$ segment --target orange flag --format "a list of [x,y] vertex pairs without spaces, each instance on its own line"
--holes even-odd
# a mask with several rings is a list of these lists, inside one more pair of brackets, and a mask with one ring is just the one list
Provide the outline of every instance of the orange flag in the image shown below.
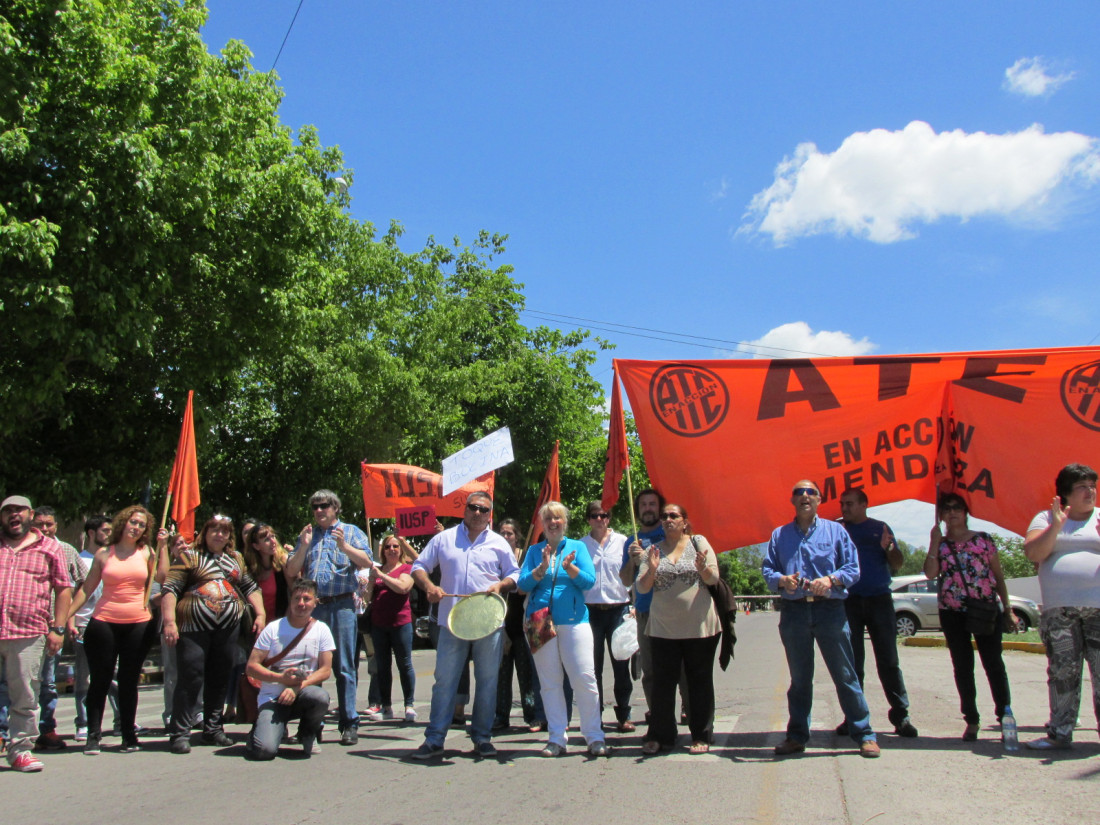
[[550,501],[560,501],[559,460],[559,441],[555,441],[551,458],[544,479],[542,483],[532,519],[531,537],[528,543],[533,544],[538,542],[542,534],[542,525],[538,515],[541,507]]
[[193,538],[195,530],[195,511],[201,502],[199,484],[193,418],[193,390],[189,392],[175,459],[168,487],[168,491],[171,498],[171,517],[176,523],[179,533],[189,540]]
[[629,465],[629,457],[617,367],[614,371],[605,471],[601,501],[601,505],[605,511],[610,511],[618,501],[620,485],[624,471]]
[[839,517],[839,496],[847,488],[864,488],[874,505],[909,499],[934,502],[938,491],[957,491],[968,503],[971,514],[1022,534],[1037,511],[1049,506],[1055,476],[1063,465],[1100,455],[1100,347],[799,359],[674,362],[616,360],[618,371],[638,429],[651,481],[666,497],[688,508],[693,526],[719,551],[767,540],[774,527],[792,520],[790,489],[799,479],[810,479],[820,485],[822,518]]

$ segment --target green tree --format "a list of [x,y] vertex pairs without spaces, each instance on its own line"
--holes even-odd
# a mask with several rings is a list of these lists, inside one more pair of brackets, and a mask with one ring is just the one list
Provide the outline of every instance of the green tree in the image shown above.
[[0,344],[0,387],[7,403],[0,415],[0,447],[19,459],[0,468],[2,486],[54,503],[65,514],[116,506],[138,497],[151,479],[154,503],[162,499],[188,389],[195,389],[196,428],[204,506],[260,516],[289,531],[302,526],[308,492],[323,485],[340,491],[348,518],[360,519],[359,461],[399,461],[437,469],[443,457],[507,423],[512,431],[516,462],[498,473],[498,513],[529,516],[554,440],[560,438],[563,499],[575,506],[598,491],[603,467],[602,389],[587,371],[594,358],[588,334],[521,325],[522,287],[496,258],[504,254],[504,236],[483,232],[472,245],[428,243],[417,253],[402,252],[397,223],[382,236],[347,215],[348,195],[332,186],[335,175],[353,179],[338,150],[324,147],[311,127],[292,133],[277,117],[281,93],[272,74],[254,72],[246,46],[232,41],[218,56],[209,54],[199,35],[207,13],[201,0],[11,0],[0,15],[0,313],[8,333]]
[[917,575],[923,574],[923,565],[927,552],[927,548],[923,547],[916,547],[902,540],[898,540],[897,545],[903,556],[904,560],[902,565],[894,575],[896,576]]
[[994,543],[997,547],[1003,574],[1006,579],[1031,577],[1037,574],[1037,566],[1027,558],[1023,549],[1024,540],[1019,537],[1006,537],[996,534],[991,534]]
[[768,595],[768,589],[761,570],[761,559],[759,547],[754,544],[718,554],[719,572],[728,582],[735,595]]

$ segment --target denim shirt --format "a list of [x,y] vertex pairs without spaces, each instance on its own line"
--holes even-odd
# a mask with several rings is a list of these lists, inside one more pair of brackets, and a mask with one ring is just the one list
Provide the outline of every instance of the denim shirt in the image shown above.
[[355,592],[358,588],[357,567],[346,554],[340,551],[331,533],[338,526],[343,528],[345,541],[350,545],[364,552],[373,559],[369,542],[364,532],[357,526],[338,521],[330,529],[322,530],[315,525],[309,547],[305,549],[299,544],[294,553],[306,552],[302,575],[317,582],[318,597],[330,597]]
[[860,574],[857,549],[843,524],[815,517],[805,535],[794,521],[777,528],[773,532],[761,570],[770,590],[779,592],[784,599],[797,600],[810,595],[808,590],[800,587],[792,593],[779,589],[778,580],[785,575],[799,574],[804,579],[811,580],[831,575],[840,584],[822,598],[843,599],[847,597],[847,588],[859,580]]

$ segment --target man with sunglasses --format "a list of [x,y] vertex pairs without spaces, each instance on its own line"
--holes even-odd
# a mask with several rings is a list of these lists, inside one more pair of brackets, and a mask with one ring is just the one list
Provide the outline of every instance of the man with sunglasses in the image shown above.
[[829,670],[847,721],[849,735],[860,744],[860,755],[871,759],[881,755],[870,722],[870,712],[857,676],[844,603],[848,588],[860,579],[857,550],[843,524],[818,518],[817,513],[821,501],[820,490],[813,481],[801,480],[794,487],[791,499],[795,512],[795,520],[774,530],[761,570],[771,591],[780,593],[780,633],[792,680],[787,694],[789,715],[785,740],[774,748],[776,756],[784,756],[803,752],[809,739],[813,689],[815,641]]
[[[591,531],[582,540],[589,551],[596,573],[595,583],[585,594],[585,602],[589,609],[589,618],[594,640],[594,664],[602,713],[604,692],[603,688],[604,650],[610,651],[612,634],[622,623],[629,608],[629,594],[620,577],[626,537],[609,527],[609,514],[598,500],[589,503],[585,513]],[[621,661],[611,656],[614,681],[615,710],[618,731],[624,733],[635,731],[630,706],[632,683],[628,661]]]
[[317,583],[317,604],[312,615],[329,626],[336,645],[332,665],[336,675],[339,713],[340,745],[357,745],[359,718],[356,708],[357,682],[357,653],[358,619],[355,610],[354,594],[358,588],[357,569],[374,567],[368,537],[357,526],[340,521],[341,501],[334,491],[322,489],[314,493],[309,500],[314,522],[305,526],[299,536],[294,552],[287,561],[285,572],[288,582],[293,582],[300,574]]
[[[417,585],[438,608],[439,635],[429,720],[424,742],[412,755],[413,759],[426,760],[442,755],[447,732],[453,716],[458,685],[468,657],[472,657],[476,687],[470,733],[477,757],[495,757],[497,752],[490,740],[497,696],[497,679],[503,647],[503,624],[483,638],[471,641],[460,639],[449,630],[448,618],[458,596],[487,592],[503,595],[515,588],[520,571],[508,541],[491,529],[493,501],[488,493],[476,490],[467,497],[463,520],[460,524],[436,534],[428,543],[412,567],[412,575]],[[441,574],[440,585],[433,584],[429,575],[438,568]]]

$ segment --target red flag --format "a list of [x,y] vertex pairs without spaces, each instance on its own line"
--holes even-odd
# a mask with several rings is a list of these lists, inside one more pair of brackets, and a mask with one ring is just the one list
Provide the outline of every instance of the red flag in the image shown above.
[[601,504],[605,511],[610,511],[619,499],[620,484],[624,471],[629,465],[629,456],[617,369],[616,367],[613,374],[613,384],[607,450]]
[[538,514],[543,505],[551,501],[560,501],[559,460],[559,442],[556,440],[544,479],[542,483],[532,519],[531,535],[530,544],[537,543],[542,535],[542,525]]
[[175,459],[168,487],[168,491],[171,497],[171,517],[176,523],[180,534],[189,540],[193,538],[195,531],[195,511],[201,502],[200,495],[192,409],[193,391],[189,392]]

